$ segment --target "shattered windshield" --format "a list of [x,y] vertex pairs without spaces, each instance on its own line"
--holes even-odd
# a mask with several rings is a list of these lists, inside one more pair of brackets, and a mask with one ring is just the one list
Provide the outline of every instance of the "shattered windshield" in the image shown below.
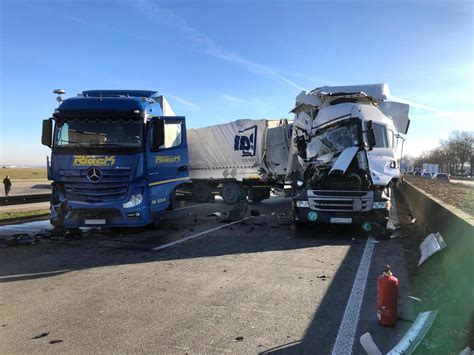
[[337,153],[349,147],[358,146],[359,144],[359,125],[356,123],[349,123],[342,126],[336,126],[328,127],[324,129],[318,130],[315,136],[311,138],[311,139],[307,146],[307,154],[308,158],[313,158],[332,153]]
[[55,147],[72,148],[78,147],[95,148],[106,147],[129,148],[138,148],[142,146],[143,136],[143,121],[140,119],[104,119],[84,118],[76,119],[72,118],[63,120],[56,126],[55,143]]

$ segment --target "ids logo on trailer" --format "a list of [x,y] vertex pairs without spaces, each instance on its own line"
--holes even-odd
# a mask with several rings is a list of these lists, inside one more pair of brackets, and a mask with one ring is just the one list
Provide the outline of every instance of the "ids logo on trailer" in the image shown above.
[[235,135],[234,142],[234,151],[240,150],[242,152],[242,156],[246,157],[255,156],[256,152],[256,148],[257,126],[255,125],[250,127],[239,131],[237,135]]

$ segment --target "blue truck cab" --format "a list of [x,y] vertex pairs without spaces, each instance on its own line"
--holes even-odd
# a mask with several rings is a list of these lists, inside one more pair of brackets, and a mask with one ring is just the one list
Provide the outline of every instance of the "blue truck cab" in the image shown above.
[[[134,90],[93,90],[81,92],[78,96],[63,100],[58,97],[60,104],[51,118],[43,121],[42,144],[51,148],[51,157],[47,162],[48,179],[52,181],[51,212],[51,222],[54,226],[68,229],[83,227],[122,227],[143,226],[156,222],[160,212],[173,207],[176,188],[189,179],[185,118],[175,116],[164,97],[154,91]],[[54,91],[60,94],[64,91]]]

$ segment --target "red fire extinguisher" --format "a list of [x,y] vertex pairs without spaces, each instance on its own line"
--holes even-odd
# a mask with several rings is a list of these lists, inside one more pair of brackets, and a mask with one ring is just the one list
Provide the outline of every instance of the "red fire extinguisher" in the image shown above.
[[386,265],[384,273],[377,278],[377,314],[380,325],[391,326],[395,326],[397,321],[398,289],[399,282],[397,278],[392,275],[391,269],[390,265]]

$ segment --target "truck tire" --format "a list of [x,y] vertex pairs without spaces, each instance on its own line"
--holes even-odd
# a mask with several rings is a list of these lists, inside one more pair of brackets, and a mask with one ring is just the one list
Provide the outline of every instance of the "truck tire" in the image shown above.
[[192,193],[192,197],[197,201],[202,203],[206,203],[210,201],[212,197],[212,193],[211,188],[209,184],[205,182],[198,182],[193,185]]
[[270,197],[270,189],[268,188],[252,188],[249,190],[249,194],[248,196],[251,201],[256,202],[261,202],[262,200],[267,199]]
[[244,199],[245,199],[245,192],[241,185],[237,183],[225,183],[222,189],[222,196],[224,200],[225,203],[230,204],[235,204],[239,202]]

